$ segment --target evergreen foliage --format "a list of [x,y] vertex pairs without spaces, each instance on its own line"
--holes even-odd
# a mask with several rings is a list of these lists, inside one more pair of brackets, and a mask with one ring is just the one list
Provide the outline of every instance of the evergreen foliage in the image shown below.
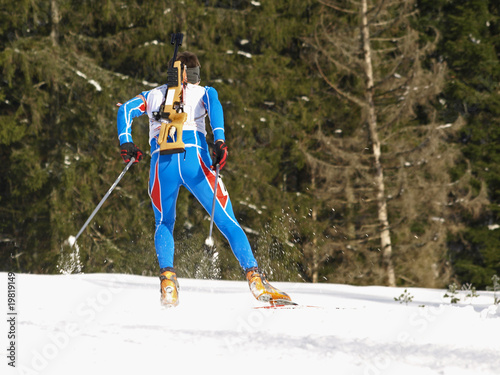
[[[165,82],[165,66],[171,56],[170,33],[182,32],[186,35],[181,49],[196,52],[202,65],[202,83],[217,88],[224,108],[229,159],[223,174],[238,219],[246,231],[259,262],[271,279],[359,283],[383,283],[372,180],[373,168],[365,125],[365,112],[330,87],[325,78],[350,95],[363,97],[364,79],[357,65],[359,42],[358,13],[343,13],[322,4],[335,4],[355,11],[352,1],[282,0],[264,1],[235,0],[85,1],[67,0],[0,2],[0,258],[3,270],[56,274],[61,253],[68,252],[67,239],[78,231],[123,168],[116,135],[116,104]],[[375,98],[379,117],[397,280],[400,285],[447,286],[453,278],[462,284],[470,282],[480,288],[489,284],[493,275],[500,273],[500,234],[499,201],[500,38],[499,7],[496,1],[423,0],[415,1],[370,2],[376,11],[378,3],[390,4],[373,17],[392,25],[373,35],[378,83]],[[146,117],[134,120],[134,141],[146,154],[145,160],[131,168],[78,241],[84,272],[120,272],[157,275],[157,263],[153,243],[154,220],[147,191],[148,167],[148,126]],[[175,262],[181,277],[195,277],[209,225],[208,215],[188,192],[181,189],[177,209]],[[225,239],[215,230],[223,278],[238,279],[243,276]]]
[[421,1],[425,13],[435,16],[435,24],[446,37],[441,40],[439,49],[440,59],[444,60],[450,69],[445,89],[440,100],[442,107],[440,113],[445,122],[451,121],[458,116],[464,116],[466,124],[453,140],[460,146],[462,157],[450,173],[455,181],[468,181],[462,187],[466,200],[457,199],[456,195],[451,197],[456,203],[457,208],[455,214],[459,219],[462,229],[449,235],[448,243],[450,259],[455,268],[454,272],[460,283],[471,282],[481,288],[487,286],[492,276],[499,272],[500,262],[499,232],[496,225],[500,219],[498,207],[499,197],[498,191],[500,171],[498,167],[500,132],[499,122],[500,114],[500,94],[499,90],[500,74],[499,54],[500,50],[500,7],[497,1],[462,1],[438,2],[439,6],[434,2]]

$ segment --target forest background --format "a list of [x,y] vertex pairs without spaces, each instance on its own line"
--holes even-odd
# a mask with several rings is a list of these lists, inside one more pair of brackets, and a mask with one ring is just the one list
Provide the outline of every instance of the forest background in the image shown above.
[[[443,287],[452,282],[486,288],[500,271],[500,4],[495,0],[259,0],[168,0],[144,1],[0,0],[0,265],[2,272],[59,273],[69,236],[76,234],[123,168],[116,135],[116,104],[166,82],[166,63],[174,52],[169,40],[173,31],[186,34],[181,49],[197,53],[202,65],[202,84],[216,87],[224,109],[229,159],[223,174],[238,219],[246,231],[260,265],[274,280],[435,287]],[[147,118],[134,120],[134,142],[146,153],[145,160],[132,167],[78,240],[83,272],[114,272],[154,275],[158,273],[153,241],[154,221],[147,190],[149,155]],[[177,207],[175,264],[180,277],[197,277],[210,218],[187,190],[181,190]],[[225,239],[215,230],[222,279],[242,279],[242,273]]]

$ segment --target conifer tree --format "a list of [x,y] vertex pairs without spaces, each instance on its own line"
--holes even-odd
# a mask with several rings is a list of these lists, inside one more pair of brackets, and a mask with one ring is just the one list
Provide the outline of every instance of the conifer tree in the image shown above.
[[455,211],[456,227],[449,235],[449,257],[454,268],[454,274],[461,283],[473,282],[476,286],[483,288],[489,285],[492,276],[500,271],[498,267],[500,254],[498,245],[500,237],[497,227],[500,221],[497,208],[499,199],[498,184],[500,173],[498,160],[500,97],[499,91],[500,73],[499,55],[500,11],[498,1],[470,1],[457,0],[453,1],[420,1],[421,12],[444,37],[439,44],[437,54],[449,67],[448,79],[440,99],[441,105],[440,114],[445,122],[452,122],[458,116],[464,117],[466,124],[453,140],[462,148],[462,156],[451,171],[455,189],[450,198],[450,205]]
[[[275,279],[344,282],[360,284],[388,282],[382,251],[391,248],[384,259],[393,261],[395,283],[428,286],[445,286],[452,271],[464,282],[487,283],[498,269],[498,167],[498,34],[498,6],[494,0],[368,1],[365,13],[358,2],[335,0],[219,1],[174,0],[111,2],[52,0],[2,2],[0,9],[0,223],[0,256],[3,269],[30,272],[59,272],[58,260],[68,236],[75,234],[123,168],[116,142],[116,104],[165,82],[165,64],[171,56],[170,33],[185,32],[184,48],[199,54],[203,84],[216,87],[224,107],[230,159],[223,174],[238,217],[248,235],[260,265]],[[84,272],[122,272],[154,274],[157,266],[152,237],[154,226],[147,189],[148,138],[146,118],[134,120],[134,140],[146,153],[145,160],[129,172],[78,241]],[[208,227],[208,216],[187,192],[181,190],[177,206],[176,261],[183,276],[195,277]],[[224,278],[243,277],[224,239],[215,233]],[[374,83],[369,84],[364,42],[369,41]],[[384,184],[375,185],[377,148]],[[381,191],[387,207],[387,225],[380,219]],[[390,241],[381,242],[381,234],[390,232]],[[364,29],[361,14],[367,14]]]

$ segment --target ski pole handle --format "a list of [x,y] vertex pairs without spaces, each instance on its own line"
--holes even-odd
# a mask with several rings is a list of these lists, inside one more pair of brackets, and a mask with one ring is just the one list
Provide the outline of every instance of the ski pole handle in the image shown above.
[[136,157],[132,157],[121,173],[105,195],[101,200],[97,206],[89,217],[76,236],[74,240],[70,245],[72,248],[78,238],[88,225],[92,219],[98,211],[122,178],[134,162]]

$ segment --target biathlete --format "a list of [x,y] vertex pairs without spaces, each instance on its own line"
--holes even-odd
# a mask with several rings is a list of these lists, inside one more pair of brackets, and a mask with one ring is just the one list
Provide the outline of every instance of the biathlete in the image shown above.
[[[133,156],[137,164],[142,158],[142,151],[133,143],[132,132],[132,123],[134,118],[146,114],[149,118],[149,140],[151,151],[149,186],[149,193],[155,217],[155,227],[154,242],[160,270],[161,305],[168,307],[177,306],[179,302],[178,283],[174,265],[174,239],[173,234],[176,215],[176,202],[180,186],[187,188],[210,214],[214,195],[215,167],[218,163],[221,170],[225,165],[228,153],[225,139],[223,111],[217,92],[214,88],[200,85],[200,63],[195,54],[183,51],[176,56],[186,74],[188,82],[183,84],[183,111],[188,114],[182,129],[182,140],[185,146],[185,152],[172,154],[161,154],[158,139],[162,124],[157,114],[165,98],[168,84],[141,93],[119,107],[117,118],[118,137],[124,162],[128,163]],[[234,254],[245,273],[251,291],[256,299],[273,304],[285,303],[291,300],[287,294],[271,286],[263,273],[259,269],[246,235],[236,219],[228,193],[222,181],[218,179],[217,195],[214,217],[214,222],[227,240]],[[208,116],[214,137],[213,160],[211,159],[206,139],[205,116]]]

